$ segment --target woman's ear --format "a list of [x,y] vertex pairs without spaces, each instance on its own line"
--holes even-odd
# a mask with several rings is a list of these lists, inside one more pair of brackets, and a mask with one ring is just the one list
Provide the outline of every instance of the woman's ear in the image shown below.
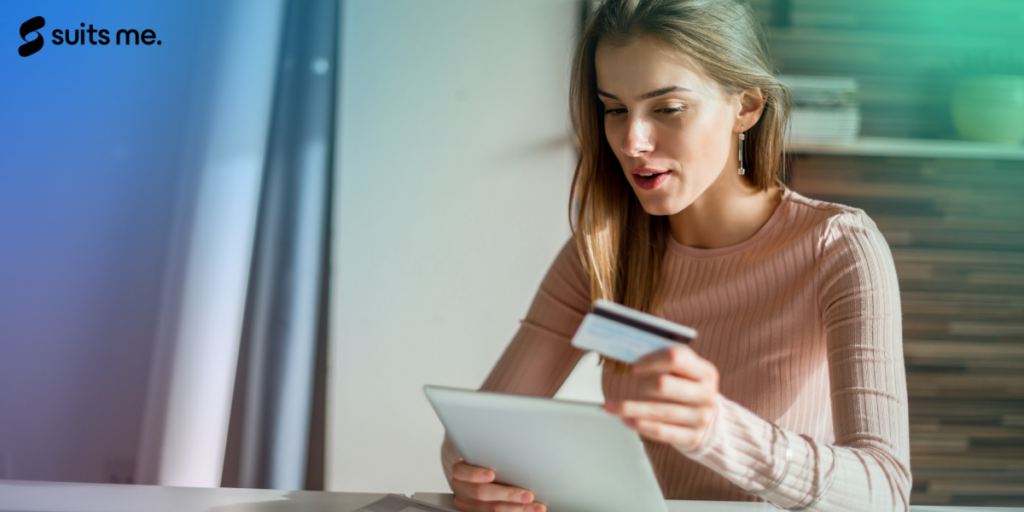
[[766,96],[762,89],[754,87],[743,90],[739,94],[740,110],[737,115],[735,131],[738,132],[748,130],[758,122],[765,106]]

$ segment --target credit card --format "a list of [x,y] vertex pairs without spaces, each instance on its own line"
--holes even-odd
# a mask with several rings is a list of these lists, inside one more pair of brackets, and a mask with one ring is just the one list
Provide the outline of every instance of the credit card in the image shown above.
[[595,351],[607,357],[628,363],[632,363],[649,353],[689,343],[697,334],[694,329],[599,298],[594,303],[572,339],[572,345],[582,349]]

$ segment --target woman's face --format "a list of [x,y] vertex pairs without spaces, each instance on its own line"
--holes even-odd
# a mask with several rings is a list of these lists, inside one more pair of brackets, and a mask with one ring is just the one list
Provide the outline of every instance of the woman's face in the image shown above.
[[648,39],[640,39],[621,46],[599,43],[595,58],[598,95],[604,106],[605,133],[609,144],[645,210],[652,215],[673,215],[688,207],[716,182],[730,163],[734,174],[738,165],[733,143],[745,119],[739,95],[726,96],[713,81],[688,62],[684,56],[664,45]]

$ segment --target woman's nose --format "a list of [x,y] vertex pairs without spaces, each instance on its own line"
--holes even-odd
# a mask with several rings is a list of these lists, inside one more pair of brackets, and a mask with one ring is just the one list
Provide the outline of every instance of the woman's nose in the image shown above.
[[626,130],[625,138],[622,142],[622,150],[626,155],[635,157],[641,154],[653,150],[653,145],[651,142],[651,125],[639,116],[630,120]]

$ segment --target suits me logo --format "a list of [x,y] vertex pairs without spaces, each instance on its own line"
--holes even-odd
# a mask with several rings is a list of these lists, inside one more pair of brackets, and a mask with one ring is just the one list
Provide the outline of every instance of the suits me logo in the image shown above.
[[[43,47],[44,43],[43,36],[37,31],[43,28],[45,24],[45,19],[40,16],[36,16],[23,23],[20,28],[20,34],[25,43],[19,47],[18,53],[23,57],[27,57],[37,52]],[[30,41],[25,37],[34,32],[36,37]]]
[[[157,39],[155,31],[148,29],[140,31],[133,29],[120,29],[111,37],[111,30],[103,29],[96,30],[92,24],[86,29],[86,23],[80,23],[81,28],[73,30],[65,29],[53,29],[51,43],[56,46],[67,45],[95,45],[105,46],[112,43],[118,46],[122,45],[122,41],[125,46],[152,45],[162,45],[162,41]],[[28,20],[21,25],[20,34],[25,43],[19,47],[18,53],[23,57],[31,56],[41,50],[44,44],[44,37],[38,31],[44,27],[45,19],[41,16],[37,16]],[[26,37],[35,32],[35,37],[31,41]]]

